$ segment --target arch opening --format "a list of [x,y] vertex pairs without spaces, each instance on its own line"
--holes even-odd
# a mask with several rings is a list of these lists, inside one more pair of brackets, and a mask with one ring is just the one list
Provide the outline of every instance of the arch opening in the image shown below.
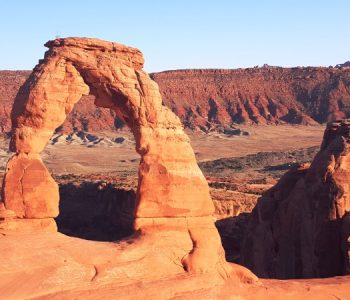
[[[114,143],[110,146],[99,146],[100,140],[105,141],[106,135],[101,136],[90,130],[89,125],[81,124],[82,128],[72,128],[66,139],[72,137],[72,141],[79,138],[83,141],[87,140],[89,145],[73,145],[74,149],[85,157],[86,155],[91,158],[88,168],[77,171],[79,175],[71,175],[70,167],[75,168],[68,162],[63,162],[65,170],[62,174],[62,168],[58,168],[58,172],[54,177],[59,187],[59,213],[55,220],[58,232],[74,237],[97,241],[118,241],[135,233],[133,226],[136,204],[136,189],[135,178],[137,174],[137,168],[134,156],[130,157],[130,148],[134,144],[130,134],[130,129],[122,118],[120,113],[114,113],[115,122],[123,122],[123,126],[113,126],[117,129],[124,129],[109,132],[107,143]],[[114,166],[105,170],[99,165],[100,161],[96,156],[107,156]],[[119,176],[120,172],[131,174],[133,178],[126,183]],[[90,99],[79,99],[74,108],[82,101],[95,101],[96,97],[92,94],[90,89]],[[57,129],[57,142],[61,144],[62,136],[62,128]],[[118,155],[122,152],[127,152],[125,159],[118,160]],[[94,104],[94,108],[100,108],[99,113],[109,109]],[[83,159],[76,161],[78,165],[85,163]],[[127,140],[127,147],[118,145],[123,143]],[[119,99],[113,98],[114,102],[119,103]],[[110,177],[109,172],[114,172]],[[93,166],[98,167],[96,171]]]
[[55,219],[58,229],[58,231],[66,235],[89,240],[102,241],[116,241],[128,237],[134,233],[133,225],[136,201],[136,194],[134,190],[114,186],[113,183],[100,181],[96,182],[85,180],[79,182],[68,180],[59,182],[60,197],[59,206],[59,214]]

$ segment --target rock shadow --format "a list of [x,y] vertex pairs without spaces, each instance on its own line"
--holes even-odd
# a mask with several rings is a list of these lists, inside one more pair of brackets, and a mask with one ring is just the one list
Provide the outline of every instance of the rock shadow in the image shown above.
[[132,234],[136,202],[136,194],[134,190],[130,189],[116,188],[111,183],[97,182],[85,182],[79,183],[60,183],[60,200],[59,209],[60,213],[56,220],[59,232],[71,236],[90,240],[101,241],[116,241]]
[[242,246],[248,222],[249,222],[250,213],[240,213],[238,216],[230,217],[218,220],[217,220],[215,224],[217,228],[220,235],[223,247],[225,251],[226,260],[237,264],[241,264],[240,259],[241,246]]

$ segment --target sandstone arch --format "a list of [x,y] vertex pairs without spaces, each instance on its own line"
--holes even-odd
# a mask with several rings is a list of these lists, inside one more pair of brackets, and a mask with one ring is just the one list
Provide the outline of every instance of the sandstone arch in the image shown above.
[[10,148],[15,154],[8,162],[2,192],[5,210],[2,210],[3,220],[0,226],[1,230],[55,230],[54,218],[58,213],[58,187],[41,161],[40,154],[56,128],[61,125],[77,101],[85,94],[92,93],[96,98],[95,105],[114,110],[125,122],[134,134],[136,142],[136,150],[141,156],[139,175],[135,229],[147,230],[170,228],[186,232],[192,240],[193,248],[182,260],[185,269],[191,272],[203,272],[217,269],[221,275],[226,276],[229,268],[225,261],[220,239],[212,219],[213,206],[206,181],[196,162],[192,148],[179,120],[167,107],[163,106],[157,84],[142,70],[144,59],[139,50],[114,43],[88,38],[68,38],[49,41],[46,45],[49,49],[17,95],[12,112],[12,137]]

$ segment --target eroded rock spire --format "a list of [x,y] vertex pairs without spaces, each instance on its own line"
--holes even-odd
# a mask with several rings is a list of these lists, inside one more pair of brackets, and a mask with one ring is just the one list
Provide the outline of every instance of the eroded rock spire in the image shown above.
[[242,263],[260,277],[286,278],[298,278],[327,277],[346,274],[349,272],[349,255],[350,215],[350,200],[349,196],[350,188],[350,119],[344,119],[328,123],[320,150],[311,164],[304,164],[294,167],[283,176],[278,183],[261,197],[253,211],[242,251]]

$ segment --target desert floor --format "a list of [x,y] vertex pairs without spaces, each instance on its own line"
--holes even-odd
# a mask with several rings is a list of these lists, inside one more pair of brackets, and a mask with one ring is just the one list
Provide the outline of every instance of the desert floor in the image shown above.
[[[74,136],[66,142],[67,136],[59,136],[56,141],[51,141],[46,147],[42,155],[43,160],[51,172],[55,174],[101,174],[106,173],[111,174],[136,174],[139,160],[139,156],[136,152],[132,134],[126,130],[116,132],[105,132],[91,135],[97,136],[97,141],[91,142],[82,140],[79,136]],[[223,134],[213,133],[206,134],[199,132],[187,131],[198,162],[213,160],[223,158],[239,157],[260,152],[281,151],[319,146],[322,140],[324,126],[302,126],[298,125],[266,126],[239,126],[243,130],[249,132],[249,136],[228,136]],[[8,141],[4,138],[0,142],[0,170],[4,170],[9,153],[7,153]],[[112,141],[119,138],[119,142]]]

